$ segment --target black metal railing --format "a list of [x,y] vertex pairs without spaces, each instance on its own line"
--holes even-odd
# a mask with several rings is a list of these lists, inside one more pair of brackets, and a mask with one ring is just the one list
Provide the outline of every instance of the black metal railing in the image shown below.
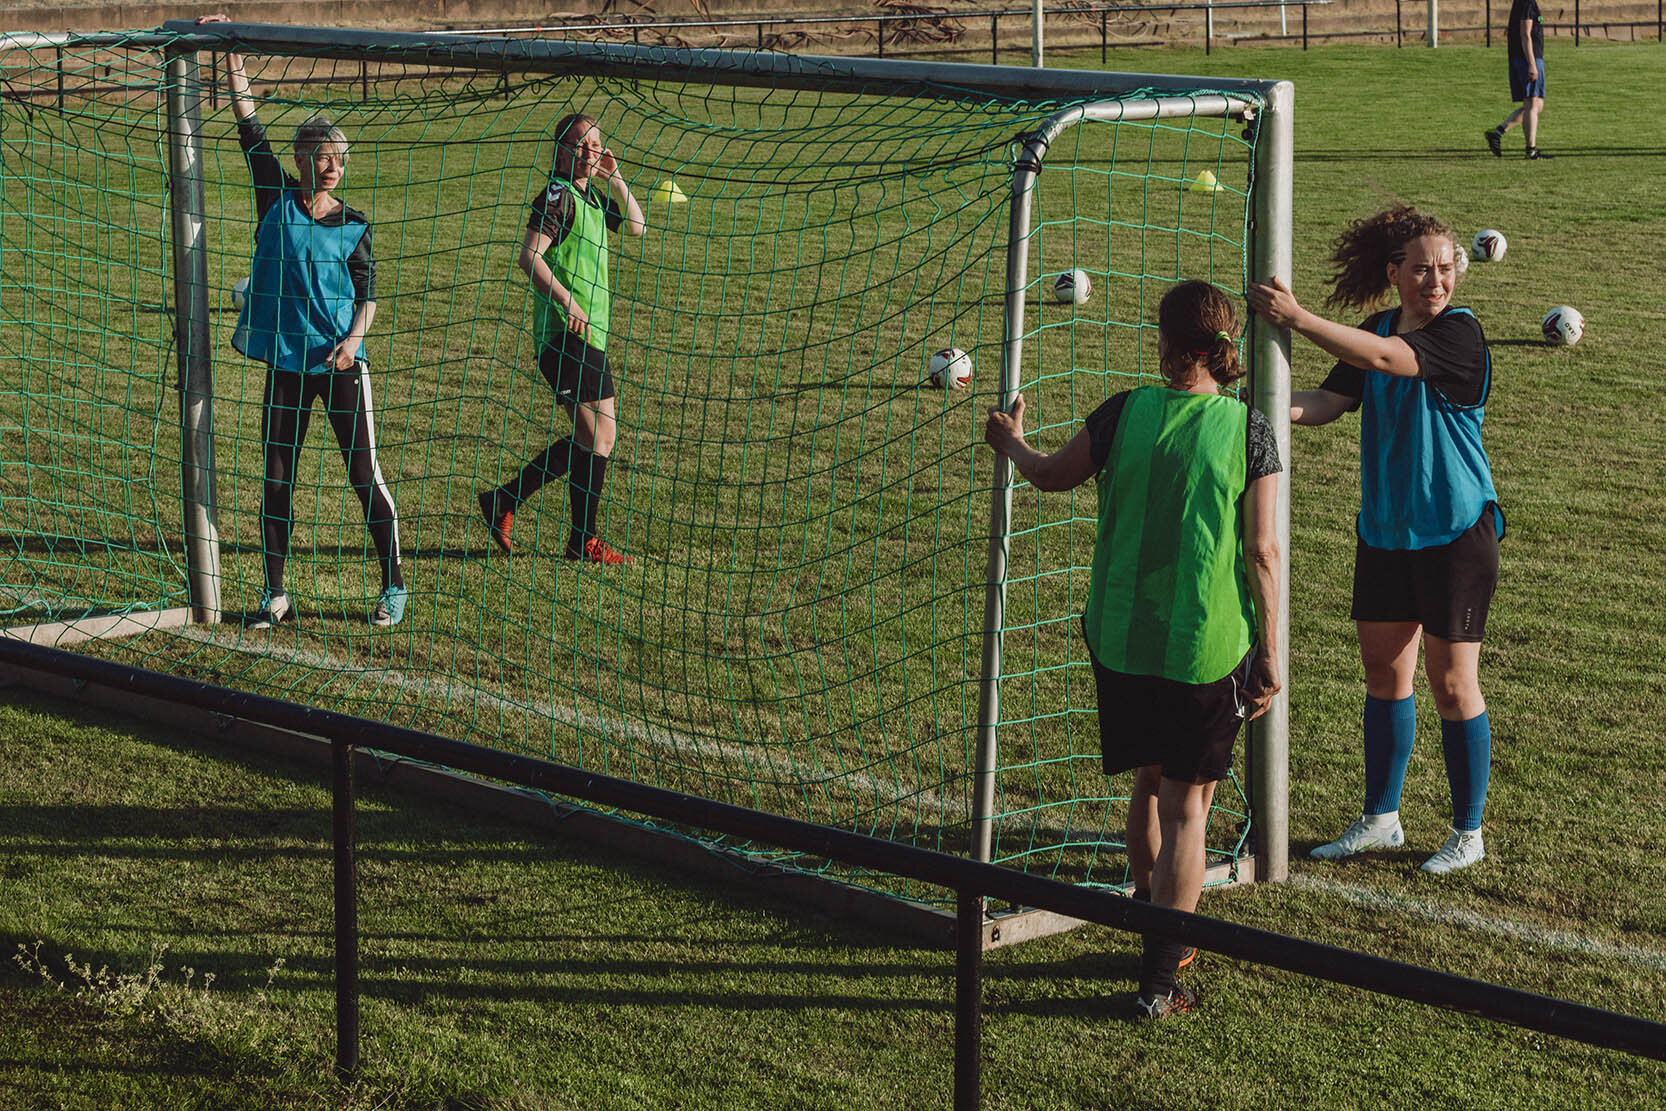
[[[887,57],[886,29],[892,29],[891,58],[973,53],[966,47],[899,48],[897,30],[930,23],[964,23],[990,20],[990,61],[999,65],[1001,50],[1000,27],[1003,20],[1033,20],[1033,8],[959,9],[928,13],[856,13],[822,16],[757,14],[710,20],[592,19],[509,26],[481,24],[448,24],[445,33],[487,36],[555,33],[624,37],[626,33],[639,45],[645,32],[672,36],[684,31],[752,28],[758,50],[772,44],[766,30],[832,26],[873,28],[874,49],[878,57]],[[1310,32],[1308,8],[1328,6],[1335,0],[1223,0],[1219,3],[1193,2],[1164,4],[1089,4],[1042,8],[1043,19],[1064,16],[1098,16],[1102,64],[1108,60],[1111,16],[1205,13],[1200,27],[1206,54],[1211,52],[1218,36],[1211,34],[1212,15],[1245,9],[1300,8],[1300,32],[1254,33],[1233,36],[1233,42],[1300,42],[1305,51],[1314,40],[1392,38],[1397,47],[1428,41],[1426,32],[1407,28],[1401,10],[1407,3],[1423,8],[1428,0],[1396,0],[1393,27]],[[1570,32],[1577,46],[1586,27],[1630,29],[1634,41],[1639,29],[1653,30],[1659,40],[1666,41],[1666,0],[1658,0],[1655,21],[1599,19],[1586,23],[1579,0],[1575,0],[1572,23],[1545,23],[1546,30]],[[1492,45],[1492,2],[1485,0],[1483,24],[1442,26],[1442,34],[1480,34]],[[1139,45],[1174,46],[1192,41],[1191,36],[1170,35]]]
[[[554,33],[623,36],[627,31],[638,45],[644,31],[675,33],[680,30],[754,27],[759,50],[769,45],[764,29],[806,26],[874,24],[876,56],[899,58],[973,53],[972,49],[954,48],[887,50],[884,30],[888,25],[989,18],[990,22],[990,61],[999,65],[1001,52],[1000,22],[1008,17],[1034,18],[1031,9],[987,9],[924,14],[856,14],[837,16],[760,15],[719,20],[634,20],[533,24],[517,26],[458,26],[435,33],[492,37]],[[1427,42],[1427,31],[1407,28],[1402,11],[1407,3],[1422,7],[1428,0],[1399,0],[1394,6],[1394,27],[1310,31],[1308,8],[1329,5],[1335,0],[1224,0],[1220,3],[1179,3],[1164,5],[1085,5],[1044,9],[1044,16],[1097,15],[1102,64],[1108,64],[1110,20],[1113,15],[1229,11],[1236,9],[1300,8],[1300,33],[1253,33],[1231,36],[1236,43],[1300,41],[1303,51],[1316,41],[1392,38],[1396,47]],[[1666,41],[1666,0],[1657,0],[1656,20],[1585,20],[1580,0],[1575,0],[1572,23],[1544,23],[1546,31],[1570,34],[1576,47],[1592,28],[1629,30],[1633,42],[1639,30],[1653,31],[1658,41]],[[121,87],[90,82],[66,91],[63,45],[55,45],[56,81],[44,86],[30,82],[8,86],[3,96],[15,100],[51,99],[61,106],[67,95],[93,95],[123,91]],[[1492,0],[1485,0],[1483,24],[1442,27],[1442,34],[1481,34],[1489,49],[1493,44]],[[371,84],[385,79],[361,60],[357,78],[368,101]],[[217,56],[210,61],[209,105],[219,105],[219,66]],[[318,77],[287,78],[285,84],[296,85],[340,83],[340,74]],[[1205,52],[1210,54],[1217,39],[1208,20],[1201,21]],[[1172,36],[1134,45],[1151,46],[1184,45],[1187,37]]]
[[931,850],[766,813],[408,729],[26,643],[0,634],[0,666],[100,687],[121,695],[154,699],[328,740],[333,749],[337,1070],[349,1077],[359,1069],[358,954],[354,766],[358,749],[412,759],[569,798],[860,866],[954,890],[957,904],[954,1107],[969,1110],[980,1104],[982,925],[985,898],[994,898],[1136,933],[1154,933],[1235,958],[1631,1054],[1666,1060],[1666,1025],[1634,1017],[1130,899],[1120,894],[1077,886]]
[[[889,57],[900,57],[973,52],[967,48],[897,49],[897,30],[922,25],[990,20],[990,63],[1000,64],[1000,28],[1002,19],[1033,20],[1033,8],[958,9],[926,13],[857,13],[824,16],[759,14],[712,20],[575,20],[571,22],[501,26],[482,24],[449,24],[443,33],[486,36],[561,33],[622,36],[628,31],[634,44],[641,44],[643,33],[677,34],[683,31],[754,28],[757,49],[765,49],[770,43],[765,29],[836,26],[849,27],[873,26],[876,56],[886,58],[886,29],[894,33]],[[1134,14],[1150,16],[1188,12],[1227,12],[1238,9],[1302,8],[1303,46],[1306,47],[1307,7],[1329,5],[1335,0],[1221,0],[1217,3],[1194,1],[1162,4],[1091,4],[1043,8],[1043,18],[1075,15],[1098,16],[1102,62],[1108,57],[1110,16]],[[1213,48],[1208,19],[1202,25],[1206,54]],[[1187,40],[1167,37],[1146,45],[1177,45]]]

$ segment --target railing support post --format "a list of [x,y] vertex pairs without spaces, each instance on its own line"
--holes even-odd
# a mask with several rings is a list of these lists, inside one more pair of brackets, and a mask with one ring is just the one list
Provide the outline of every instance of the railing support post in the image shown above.
[[332,743],[335,936],[336,1014],[337,1037],[336,1070],[343,1079],[350,1079],[357,1074],[359,1062],[359,1040],[355,826],[354,818],[355,798],[354,769],[356,749],[350,744],[337,741]]
[[981,1101],[981,990],[983,945],[982,938],[984,900],[981,896],[964,889],[957,891],[957,943],[955,1052],[953,1105],[956,1111],[976,1111]]

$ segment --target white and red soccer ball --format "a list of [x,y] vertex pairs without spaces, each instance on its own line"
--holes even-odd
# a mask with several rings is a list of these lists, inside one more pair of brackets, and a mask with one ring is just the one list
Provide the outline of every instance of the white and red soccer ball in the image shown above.
[[1052,283],[1052,290],[1055,300],[1060,303],[1085,304],[1092,292],[1092,283],[1088,274],[1080,268],[1060,273]]
[[954,346],[935,351],[930,357],[928,363],[929,380],[934,387],[947,390],[955,390],[967,388],[971,384],[973,368],[970,356],[964,351]]
[[1554,346],[1571,346],[1579,342],[1584,333],[1585,323],[1582,314],[1571,306],[1561,305],[1553,308],[1547,313],[1542,322],[1542,332],[1547,342]]
[[1502,233],[1493,229],[1485,229],[1476,233],[1471,244],[1470,254],[1473,260],[1485,262],[1497,262],[1503,259],[1507,250],[1507,241]]

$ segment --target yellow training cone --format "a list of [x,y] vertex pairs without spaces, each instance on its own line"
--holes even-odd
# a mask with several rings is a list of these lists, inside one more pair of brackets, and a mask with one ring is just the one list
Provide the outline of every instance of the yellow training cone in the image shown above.
[[1218,191],[1223,188],[1212,171],[1205,169],[1200,171],[1188,186],[1189,191],[1202,192],[1209,192]]
[[651,203],[656,206],[666,204],[687,203],[688,198],[673,179],[665,179],[658,183],[654,188],[651,195]]

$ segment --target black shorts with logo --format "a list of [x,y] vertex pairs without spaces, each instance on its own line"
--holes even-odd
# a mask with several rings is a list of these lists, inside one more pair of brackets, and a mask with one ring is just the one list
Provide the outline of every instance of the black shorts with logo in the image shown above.
[[1480,642],[1483,637],[1489,605],[1497,585],[1499,568],[1499,543],[1496,505],[1489,504],[1475,524],[1446,545],[1416,550],[1387,550],[1369,547],[1361,540],[1357,544],[1351,617],[1362,622],[1415,622],[1421,624],[1425,633],[1453,642]]
[[591,346],[585,340],[570,332],[564,331],[539,350],[539,370],[563,403],[571,405],[614,397],[615,391],[606,353]]
[[1151,676],[1134,675],[1113,671],[1093,659],[1104,772],[1108,776],[1139,767],[1159,764],[1163,777],[1195,784],[1225,779],[1230,770],[1235,740],[1247,712],[1243,692],[1254,650],[1226,676],[1213,682],[1195,684]]

